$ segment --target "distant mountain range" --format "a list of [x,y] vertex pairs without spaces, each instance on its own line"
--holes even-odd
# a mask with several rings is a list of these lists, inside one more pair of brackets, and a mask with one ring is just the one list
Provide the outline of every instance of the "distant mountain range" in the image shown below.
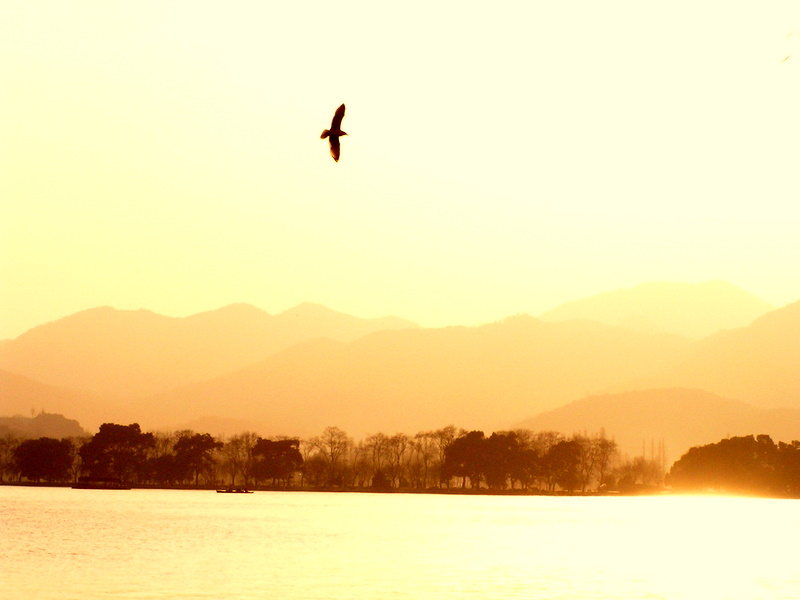
[[363,319],[339,313],[316,304],[304,304],[274,316],[250,305],[237,304],[183,318],[166,317],[146,310],[127,311],[104,307],[90,309],[32,329],[15,339],[0,345],[0,368],[47,384],[70,388],[102,397],[109,402],[139,398],[193,382],[205,380],[248,365],[302,341],[322,337],[348,342],[374,331],[396,328],[417,327],[413,323],[397,318]]
[[714,281],[695,284],[660,282],[650,282],[631,288],[604,293],[584,299],[568,302],[539,316],[544,321],[561,321],[575,319],[586,319],[624,327],[635,331],[672,333],[695,339],[702,338],[722,330],[743,327],[775,307],[745,291],[726,282]]
[[98,418],[102,420],[102,414],[108,406],[98,398],[86,393],[61,387],[42,384],[29,378],[0,369],[0,416],[24,416],[43,411],[65,415],[78,420],[84,427],[95,428],[99,425]]
[[585,432],[591,435],[604,431],[615,439],[623,452],[631,456],[644,454],[650,456],[651,448],[664,442],[669,463],[676,460],[691,446],[713,443],[727,437],[762,433],[770,435],[777,441],[789,441],[800,438],[800,408],[786,409],[761,409],[702,390],[682,388],[667,388],[586,397],[554,410],[545,412],[515,425],[521,428],[558,431],[568,435]]
[[67,419],[62,415],[42,412],[30,417],[19,416],[5,417],[0,417],[0,437],[8,435],[21,439],[34,439],[42,437],[48,437],[56,439],[69,438],[80,438],[89,434],[82,429],[76,420]]
[[[0,414],[28,414],[32,408],[63,413],[91,430],[104,421],[138,422],[147,429],[192,427],[218,434],[244,425],[264,435],[314,435],[335,424],[357,438],[376,431],[413,433],[450,424],[489,431],[508,429],[546,411],[566,410],[569,403],[591,395],[622,404],[643,400],[639,437],[669,438],[670,452],[688,440],[659,430],[655,423],[672,423],[669,410],[682,404],[651,400],[663,396],[625,396],[632,391],[677,388],[698,390],[672,395],[708,409],[697,419],[724,423],[738,401],[754,405],[743,412],[743,422],[761,423],[758,409],[800,408],[800,380],[793,369],[800,361],[800,302],[765,313],[769,306],[728,284],[657,284],[644,294],[635,288],[618,292],[618,315],[634,313],[655,324],[652,328],[626,327],[631,318],[590,320],[592,299],[570,306],[574,319],[561,320],[565,312],[539,319],[524,314],[483,326],[424,329],[400,318],[360,319],[308,303],[274,316],[249,305],[235,305],[177,320],[147,311],[121,311],[110,308],[91,309],[36,328],[0,346]],[[699,340],[674,334],[678,324],[692,321],[687,315],[658,318],[659,312],[695,313],[703,288],[717,300],[724,330]],[[595,418],[584,412],[561,428],[565,433],[602,427],[621,441],[636,433],[622,422],[603,420],[613,409],[594,400]]]
[[689,355],[673,367],[662,372],[658,375],[626,386],[649,387],[682,386],[708,390],[728,397],[740,399],[760,407],[800,407],[800,302],[795,302],[780,309],[769,312],[746,327],[717,333],[692,345]]
[[545,323],[529,316],[518,316],[493,324],[475,327],[381,331],[347,344],[326,339],[313,340],[292,347],[245,368],[214,379],[165,392],[153,398],[136,401],[129,414],[149,415],[152,424],[176,424],[193,415],[216,414],[223,405],[228,416],[257,422],[270,433],[288,431],[308,436],[329,425],[336,425],[356,435],[385,430],[415,432],[453,423],[466,428],[499,429],[540,410],[553,408],[593,390],[602,390],[619,381],[634,379],[668,368],[684,355],[690,342],[676,336],[643,334],[590,322]]

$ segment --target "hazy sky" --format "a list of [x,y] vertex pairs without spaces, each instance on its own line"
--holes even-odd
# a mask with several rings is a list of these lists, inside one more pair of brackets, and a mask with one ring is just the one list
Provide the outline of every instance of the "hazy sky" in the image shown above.
[[[32,326],[90,307],[145,308],[176,317],[243,301],[277,313],[306,300],[365,317],[396,314],[429,326],[482,323],[520,312],[537,314],[562,302],[647,281],[727,280],[779,306],[800,298],[800,1],[681,1],[463,2],[409,1],[218,2],[141,0],[109,2],[5,2],[0,17],[0,338],[14,337]],[[341,161],[334,164],[320,135],[340,102],[347,105]]]

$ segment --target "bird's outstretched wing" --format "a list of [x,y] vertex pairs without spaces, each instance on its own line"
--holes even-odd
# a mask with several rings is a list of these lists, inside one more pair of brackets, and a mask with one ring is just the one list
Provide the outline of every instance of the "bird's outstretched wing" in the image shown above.
[[336,162],[338,162],[340,155],[340,149],[339,136],[335,135],[331,135],[329,138],[330,146],[330,151],[331,155]]
[[341,104],[337,109],[332,120],[331,129],[333,131],[339,131],[341,128],[341,123],[345,113],[345,104]]

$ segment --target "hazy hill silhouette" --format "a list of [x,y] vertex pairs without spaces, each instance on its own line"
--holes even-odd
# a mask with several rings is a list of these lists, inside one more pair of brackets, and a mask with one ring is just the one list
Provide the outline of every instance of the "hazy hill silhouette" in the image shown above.
[[540,430],[555,430],[567,434],[587,432],[592,435],[604,429],[607,436],[615,438],[623,452],[631,456],[641,455],[644,448],[649,458],[651,443],[665,442],[668,460],[675,461],[692,446],[713,443],[730,436],[766,433],[780,440],[800,439],[800,409],[761,409],[702,390],[682,388],[668,388],[586,397],[520,422],[515,426]]
[[60,414],[53,414],[42,412],[32,417],[18,416],[0,417],[0,437],[8,434],[19,439],[35,439],[41,437],[48,437],[57,439],[88,436],[88,432],[81,428],[78,421],[66,418]]
[[760,407],[787,407],[800,408],[800,379],[798,367],[800,363],[800,302],[796,302],[762,316],[747,327],[718,333],[695,344],[693,352],[682,362],[659,376],[630,384],[628,388],[680,386],[704,389],[727,397],[739,399]]
[[49,413],[58,413],[67,415],[72,419],[77,419],[84,425],[91,423],[106,410],[105,404],[97,398],[87,394],[64,388],[42,384],[29,378],[2,370],[0,370],[0,416],[10,417],[15,415],[26,416],[45,410]]
[[775,307],[727,282],[713,281],[695,284],[685,283],[655,282],[642,284],[635,287],[603,293],[589,298],[568,302],[539,316],[546,321],[560,321],[577,318],[594,320],[608,324],[622,326],[633,330],[649,332],[668,332],[692,338],[701,338],[722,330],[745,326]]
[[416,327],[412,323],[398,318],[362,319],[339,313],[318,305],[304,304],[275,316],[249,305],[238,304],[184,318],[167,317],[145,310],[129,311],[103,307],[87,310],[35,328],[13,340],[7,340],[0,347],[0,368],[29,377],[43,383],[86,391],[102,396],[112,405],[116,399],[129,400],[163,391],[195,381],[201,381],[248,365],[296,343],[318,337],[328,337],[343,341],[350,341],[374,331],[389,328]]
[[[308,303],[274,317],[250,305],[235,305],[177,320],[147,311],[119,311],[109,308],[92,309],[33,329],[16,339],[0,342],[0,368],[14,373],[0,371],[0,415],[29,414],[31,409],[63,413],[91,430],[104,421],[139,422],[146,427],[185,428],[191,423],[212,424],[217,434],[241,423],[264,434],[314,435],[328,425],[338,425],[353,435],[399,431],[412,433],[449,424],[490,431],[510,428],[514,423],[589,395],[674,387],[698,389],[763,408],[800,407],[800,302],[763,315],[746,327],[720,332],[698,341],[667,334],[641,333],[588,320],[546,321],[523,315],[483,326],[422,329],[400,319],[361,320]],[[576,427],[591,429],[590,422]]]
[[262,433],[315,434],[328,425],[338,425],[354,435],[386,430],[414,432],[454,423],[467,428],[500,429],[537,411],[553,408],[590,392],[605,389],[613,383],[662,370],[683,355],[690,342],[678,336],[643,334],[591,322],[545,323],[528,315],[480,327],[390,330],[373,333],[348,344],[320,339],[297,345],[239,371],[204,382],[183,387],[131,405],[130,411],[150,426],[169,426],[206,415],[220,414],[225,406],[225,416],[259,422]]

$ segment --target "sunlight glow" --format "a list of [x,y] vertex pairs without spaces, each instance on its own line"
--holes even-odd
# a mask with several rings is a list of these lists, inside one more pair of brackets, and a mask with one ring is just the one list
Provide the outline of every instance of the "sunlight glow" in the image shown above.
[[[647,584],[647,588],[660,591],[664,598],[684,600],[704,600],[718,598],[749,600],[765,596],[771,584],[787,583],[787,575],[793,572],[791,552],[779,553],[764,553],[751,541],[760,539],[766,532],[781,531],[797,522],[797,517],[792,515],[792,501],[773,500],[775,511],[758,513],[760,518],[743,520],[741,514],[750,514],[748,506],[764,505],[764,499],[717,496],[667,496],[652,498],[645,502],[617,497],[619,511],[628,519],[633,508],[640,528],[637,532],[615,528],[611,522],[608,530],[609,556],[625,555],[627,549],[643,531],[650,543],[635,553],[627,553],[628,558],[635,557],[635,563],[607,567],[618,569],[620,578],[637,572]],[[776,562],[776,554],[786,559]]]

